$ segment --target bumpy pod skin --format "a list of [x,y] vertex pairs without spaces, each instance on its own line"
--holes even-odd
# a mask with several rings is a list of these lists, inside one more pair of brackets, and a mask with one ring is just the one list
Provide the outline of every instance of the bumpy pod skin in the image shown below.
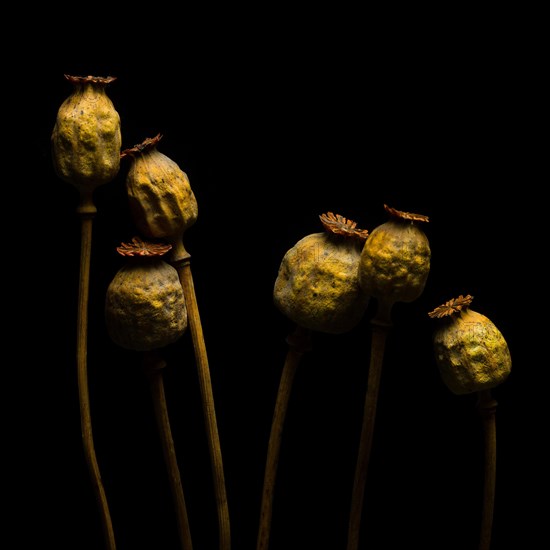
[[466,308],[440,320],[441,325],[434,332],[433,339],[435,358],[443,381],[454,394],[465,394],[490,389],[500,384],[507,379],[511,371],[511,356],[507,343],[502,334],[490,319],[485,316],[470,309]]
[[274,286],[274,303],[281,312],[298,325],[313,330],[328,333],[341,333],[351,330],[361,319],[368,305],[369,297],[359,288],[358,273],[358,266],[363,242],[353,239],[348,239],[327,233],[313,233],[299,240],[283,257]]
[[198,206],[187,175],[175,162],[157,150],[156,144],[161,137],[146,140],[144,148],[134,148],[131,153],[132,159],[126,178],[126,184],[130,208],[136,226],[143,235],[150,238],[172,238],[181,236],[191,226],[196,222],[198,215]]
[[366,293],[376,298],[387,300],[391,302],[412,302],[420,296],[424,289],[430,269],[431,252],[427,236],[417,224],[417,220],[407,217],[393,216],[386,222],[372,230],[366,241],[362,251],[359,269],[359,277],[360,285]]
[[63,180],[83,189],[93,189],[114,179],[119,172],[121,140],[120,117],[105,90],[107,84],[113,81],[113,77],[104,78],[98,77],[73,77],[65,75],[67,79],[73,83],[75,89],[59,108],[51,139],[53,165],[57,175]]
[[163,347],[178,340],[184,333],[187,327],[187,313],[182,289],[177,272],[171,265],[160,259],[132,259],[117,272],[107,289],[105,305],[105,319],[108,332],[112,340],[123,348],[141,351],[147,351]]

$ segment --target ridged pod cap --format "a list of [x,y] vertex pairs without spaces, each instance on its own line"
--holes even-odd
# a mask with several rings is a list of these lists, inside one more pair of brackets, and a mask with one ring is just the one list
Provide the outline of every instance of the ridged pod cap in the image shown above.
[[122,157],[131,157],[131,162],[126,179],[126,184],[131,214],[138,229],[146,238],[172,238],[181,237],[186,230],[196,222],[198,214],[198,205],[186,173],[170,158],[158,151],[157,145],[161,138],[160,134],[152,138],[148,138],[140,144],[122,152]]
[[356,228],[355,222],[330,212],[319,216],[326,231],[308,235],[297,242],[283,257],[274,286],[274,303],[281,312],[300,327],[327,333],[343,333],[353,328],[361,319],[368,305],[369,297],[360,289],[357,273],[361,250],[368,231]]
[[134,237],[132,244],[123,244],[117,249],[120,254],[129,257],[128,263],[118,271],[106,290],[105,317],[108,334],[115,343],[124,348],[139,351],[148,351],[163,347],[176,341],[183,335],[187,327],[187,312],[180,280],[176,269],[162,259],[163,254],[170,250],[171,245],[160,245],[146,242]]
[[73,91],[59,108],[51,139],[53,165],[57,175],[63,180],[83,189],[93,189],[114,179],[120,167],[121,132],[119,115],[106,92],[106,86],[113,81],[114,77],[97,77],[91,76],[83,77],[64,75],[74,86]]
[[457,298],[450,300],[429,313],[429,316],[438,320],[439,324],[433,335],[434,354],[444,383],[454,394],[466,394],[491,389],[506,380],[510,373],[512,364],[509,348],[502,334],[489,318],[469,308],[474,297],[461,295]]
[[364,291],[371,296],[391,303],[398,302],[411,302],[418,298],[422,293],[426,283],[430,268],[431,252],[427,236],[420,227],[420,223],[428,222],[428,217],[422,215],[399,211],[385,205],[383,206],[390,216],[389,220],[371,231],[363,247],[359,269],[359,280]]

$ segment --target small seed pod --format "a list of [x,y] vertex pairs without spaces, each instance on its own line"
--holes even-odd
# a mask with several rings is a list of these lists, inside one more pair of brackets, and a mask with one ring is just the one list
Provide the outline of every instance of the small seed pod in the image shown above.
[[361,256],[359,271],[359,278],[360,284],[365,292],[373,297],[380,299],[392,304],[396,302],[411,302],[418,298],[424,289],[430,268],[431,251],[427,237],[419,226],[419,222],[428,222],[428,218],[422,215],[399,211],[384,205],[385,209],[390,216],[389,220],[371,231],[365,243]]
[[112,102],[106,93],[106,86],[113,81],[115,77],[81,77],[65,75],[66,79],[74,85],[74,90],[59,108],[51,138],[52,156],[55,171],[60,178],[80,188],[93,189],[114,179],[120,169],[120,155],[121,141],[120,118]]
[[130,156],[132,160],[126,179],[126,184],[131,214],[139,231],[148,238],[177,239],[181,238],[186,229],[193,225],[197,219],[198,213],[198,206],[187,175],[174,161],[158,151],[157,145],[162,136],[160,134],[152,138],[147,138],[142,143],[122,152],[122,157]]
[[470,309],[473,296],[460,296],[445,303],[429,313],[430,317],[440,320],[440,325],[434,332],[433,339],[435,358],[444,382],[454,394],[465,394],[491,389],[506,380],[511,371],[511,357],[507,343],[501,333],[489,318]]
[[356,223],[341,216],[330,212],[319,216],[326,232],[310,234],[298,241],[283,257],[274,286],[274,303],[281,312],[298,325],[304,328],[327,333],[343,333],[353,328],[361,320],[369,301],[369,296],[361,290],[358,280],[358,267],[362,248],[368,232],[356,228]]
[[176,269],[162,259],[163,255],[171,249],[171,245],[162,245],[144,242],[135,237],[131,244],[123,244],[116,249],[121,255],[129,257],[128,263],[119,270],[109,285],[106,293],[105,316],[108,333],[114,342],[124,348],[139,351],[147,351],[163,347],[178,340],[184,333],[187,327],[187,313],[182,289]]

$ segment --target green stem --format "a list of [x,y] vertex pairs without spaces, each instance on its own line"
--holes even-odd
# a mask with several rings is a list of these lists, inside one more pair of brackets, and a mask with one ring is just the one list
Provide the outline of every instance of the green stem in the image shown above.
[[284,423],[295,373],[304,353],[310,349],[309,339],[310,331],[297,325],[295,332],[287,337],[288,349],[280,381],[272,422],[265,469],[262,499],[261,504],[260,523],[257,541],[257,550],[267,550],[269,544],[273,504],[274,491]]
[[107,550],[115,550],[116,546],[111,517],[95,451],[92,429],[88,381],[87,354],[88,310],[93,218],[97,212],[90,194],[81,192],[80,204],[77,210],[81,218],[81,246],[77,325],[77,346],[76,350],[79,400],[82,438],[85,457],[99,509],[106,546]]
[[377,405],[386,341],[391,327],[390,315],[392,304],[379,301],[377,314],[371,321],[372,332],[371,341],[371,354],[361,433],[352,494],[350,515],[349,520],[347,550],[357,550],[359,545],[361,520],[369,461],[371,452]]

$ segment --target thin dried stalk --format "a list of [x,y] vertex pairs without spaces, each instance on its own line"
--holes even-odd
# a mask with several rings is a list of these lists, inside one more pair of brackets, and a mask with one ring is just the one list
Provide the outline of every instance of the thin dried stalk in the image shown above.
[[483,501],[482,520],[480,533],[479,550],[489,550],[491,545],[495,495],[496,467],[496,423],[495,418],[497,403],[492,397],[490,390],[487,390],[479,392],[478,410],[482,418],[484,434],[484,484]]
[[173,244],[172,259],[171,263],[177,270],[183,290],[187,311],[189,327],[191,333],[197,367],[202,400],[203,410],[209,448],[214,486],[217,509],[219,530],[219,550],[230,550],[231,546],[230,520],[221,448],[217,424],[214,399],[207,353],[194,286],[190,263],[191,256],[185,249],[181,241],[177,239]]
[[391,305],[379,301],[377,314],[371,321],[372,330],[370,362],[361,433],[353,487],[348,532],[347,550],[357,550],[359,545],[361,521],[367,475],[372,445],[378,398],[385,348],[387,337],[392,326],[390,320]]
[[146,354],[144,361],[145,370],[149,380],[156,421],[161,441],[163,453],[168,473],[175,508],[178,527],[178,532],[182,550],[193,550],[192,542],[186,504],[183,491],[179,467],[176,456],[176,452],[171,430],[165,394],[162,370],[166,365],[165,361],[153,354]]
[[304,353],[310,349],[309,344],[310,331],[297,325],[294,333],[287,337],[288,349],[280,380],[271,428],[265,469],[258,536],[257,541],[257,550],[267,550],[269,546],[273,506],[274,491],[282,437],[282,433],[295,373]]
[[80,199],[80,204],[77,210],[81,218],[81,245],[77,324],[77,345],[76,349],[78,386],[81,426],[84,454],[101,516],[101,522],[107,550],[115,550],[116,546],[113,527],[105,491],[101,477],[95,450],[92,429],[88,382],[87,355],[88,311],[93,219],[96,213],[96,209],[93,203],[91,195],[82,192]]

